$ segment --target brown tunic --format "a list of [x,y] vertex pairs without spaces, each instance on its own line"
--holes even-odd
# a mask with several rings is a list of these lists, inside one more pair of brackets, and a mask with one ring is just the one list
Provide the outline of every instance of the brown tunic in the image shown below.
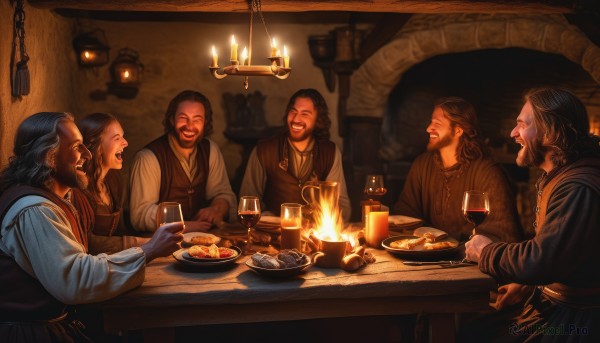
[[446,231],[456,239],[465,239],[471,235],[474,226],[465,219],[462,213],[462,201],[464,190],[478,190],[488,192],[490,203],[490,213],[483,223],[477,227],[478,232],[498,241],[515,242],[521,240],[523,233],[515,203],[515,197],[506,174],[500,165],[489,159],[474,160],[465,164],[457,164],[449,168],[443,168],[439,156],[431,151],[419,156],[412,165],[398,203],[394,207],[394,213],[423,219],[427,225]]
[[[543,211],[538,218],[536,235],[533,239],[518,243],[493,243],[483,249],[479,264],[480,270],[493,276],[502,283],[514,282],[531,285],[548,285],[552,288],[559,287],[563,295],[551,295],[540,287],[527,302],[521,315],[515,323],[517,329],[537,339],[564,341],[585,341],[600,342],[600,274],[597,270],[600,259],[600,173],[600,158],[585,158],[563,167],[554,169],[547,175],[543,175],[539,182],[539,190],[538,207]],[[569,335],[543,336],[544,331],[536,332],[531,327],[574,328],[585,328],[588,334],[566,333]]]
[[210,151],[210,142],[204,138],[197,146],[198,147],[197,158],[197,172],[191,181],[186,174],[176,156],[170,148],[167,135],[163,135],[145,147],[154,153],[161,167],[161,181],[159,197],[159,202],[177,202],[181,204],[184,220],[192,220],[198,211],[203,208],[210,205],[206,198],[206,182],[208,174]]
[[311,180],[325,180],[333,165],[335,150],[335,145],[333,142],[326,140],[315,141],[312,154],[313,160],[313,171],[309,174],[308,180],[300,180],[288,171],[289,163],[289,147],[286,134],[264,140],[258,143],[256,149],[258,159],[265,170],[267,178],[263,200],[268,210],[280,216],[280,205],[285,202],[304,203],[301,196],[301,188],[306,181]]

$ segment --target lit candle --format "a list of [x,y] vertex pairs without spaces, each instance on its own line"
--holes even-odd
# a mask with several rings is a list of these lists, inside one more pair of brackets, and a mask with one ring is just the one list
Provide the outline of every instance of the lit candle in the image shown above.
[[278,52],[276,39],[274,38],[273,37],[271,46],[272,52],[271,58],[272,57],[278,57]]
[[283,55],[284,63],[284,68],[289,68],[289,64],[290,58],[288,54],[288,52],[286,46],[284,45],[283,51],[284,51]]
[[214,44],[212,47],[212,63],[211,67],[218,67],[218,56]]
[[231,56],[230,60],[233,61],[237,61],[238,57],[238,44],[236,43],[234,35],[232,35],[231,42]]
[[123,83],[129,83],[130,81],[130,79],[131,73],[129,69],[124,69],[119,72],[120,77],[120,82]]
[[89,62],[94,60],[95,58],[95,53],[91,52],[92,51],[84,50],[82,54],[82,60],[85,62]]
[[389,214],[388,211],[373,211],[368,213],[368,222],[367,229],[365,233],[365,238],[368,245],[375,248],[381,248],[381,242],[389,236],[389,226],[388,222],[389,218]]
[[245,65],[246,59],[247,61],[248,55],[247,49],[245,46],[241,55],[240,64],[241,65]]

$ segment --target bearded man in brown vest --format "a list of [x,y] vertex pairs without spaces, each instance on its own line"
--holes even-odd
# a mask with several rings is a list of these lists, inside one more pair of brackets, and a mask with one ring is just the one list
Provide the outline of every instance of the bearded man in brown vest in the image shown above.
[[87,187],[88,180],[82,165],[91,159],[91,154],[83,143],[83,138],[69,113],[43,112],[28,117],[18,128],[15,139],[14,154],[9,164],[0,174],[0,342],[87,342],[88,338],[80,332],[80,324],[67,320],[67,306],[106,300],[141,285],[144,280],[145,264],[157,257],[167,256],[179,248],[178,244],[182,239],[182,225],[170,224],[160,227],[149,242],[139,247],[127,249],[115,254],[94,256],[87,254],[87,233],[91,228],[93,213],[88,202],[89,210],[78,212],[70,202],[75,199],[80,202],[88,201],[78,189]]
[[342,165],[341,153],[330,139],[329,131],[331,124],[327,105],[322,95],[316,89],[301,89],[294,94],[289,101],[283,120],[286,131],[280,135],[259,142],[250,155],[240,191],[240,195],[257,195],[261,200],[261,206],[263,214],[280,216],[280,205],[287,202],[296,203],[304,203],[301,194],[301,189],[308,181],[335,181],[339,183],[340,190],[339,205],[344,222],[350,220],[351,210]]
[[[507,309],[514,305],[518,314],[508,322],[500,332],[506,338],[510,337],[512,341],[549,341],[574,342],[583,341],[600,342],[600,275],[597,271],[600,258],[600,152],[599,137],[589,134],[590,128],[585,106],[576,96],[566,90],[547,88],[532,91],[526,95],[525,102],[511,135],[522,147],[516,158],[517,165],[539,167],[543,172],[536,184],[538,192],[534,238],[518,243],[492,242],[487,236],[475,235],[466,245],[467,259],[478,261],[480,270],[493,276],[501,285],[494,307],[498,309]],[[494,333],[479,324],[476,341],[491,341],[488,337],[480,335]]]
[[131,223],[135,230],[153,232],[156,228],[156,212],[160,202],[177,202],[181,205],[187,231],[207,231],[214,224],[218,224],[228,218],[235,218],[236,198],[231,188],[225,167],[224,160],[217,144],[207,138],[212,132],[212,109],[209,100],[199,92],[187,90],[180,93],[169,103],[163,122],[165,134],[147,145],[136,154],[131,170],[130,187],[130,207]]

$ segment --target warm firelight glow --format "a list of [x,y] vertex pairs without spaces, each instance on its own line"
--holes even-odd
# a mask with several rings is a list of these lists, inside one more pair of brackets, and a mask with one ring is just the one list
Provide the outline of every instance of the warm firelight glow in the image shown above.
[[343,222],[339,208],[334,204],[329,203],[325,198],[320,200],[319,207],[315,209],[315,217],[314,215],[315,223],[314,232],[315,236],[321,240],[332,241],[348,241],[341,233],[343,226]]

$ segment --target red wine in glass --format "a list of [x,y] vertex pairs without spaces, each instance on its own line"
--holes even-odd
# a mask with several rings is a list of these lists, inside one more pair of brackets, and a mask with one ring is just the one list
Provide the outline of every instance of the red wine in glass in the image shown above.
[[474,230],[483,222],[490,212],[490,208],[488,194],[485,192],[473,190],[469,190],[464,192],[462,204],[462,212],[466,220],[474,224],[475,226]]
[[238,214],[238,218],[240,222],[243,226],[247,228],[251,228],[255,226],[258,222],[260,218],[260,213],[253,212],[247,211],[240,211]]
[[257,196],[241,196],[238,207],[238,218],[241,224],[248,229],[247,237],[247,241],[244,248],[244,254],[251,254],[256,252],[253,248],[252,238],[251,231],[253,227],[257,224],[260,218],[261,214],[260,202]]
[[472,223],[476,226],[479,226],[485,219],[489,213],[489,211],[484,208],[476,208],[472,209],[469,209],[464,212],[464,216],[466,220]]

